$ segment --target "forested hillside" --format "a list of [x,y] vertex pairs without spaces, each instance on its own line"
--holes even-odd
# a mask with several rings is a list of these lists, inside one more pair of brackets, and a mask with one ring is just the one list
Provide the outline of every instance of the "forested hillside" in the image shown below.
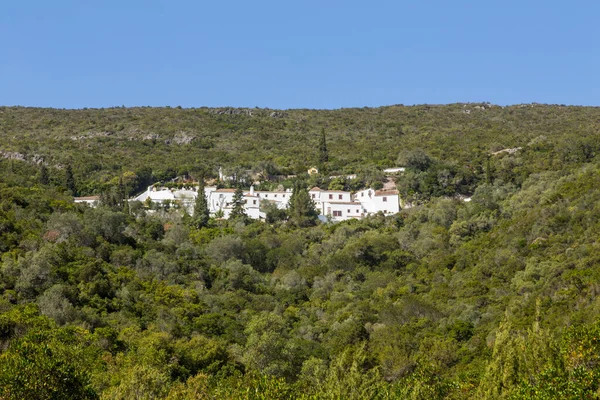
[[[120,108],[83,111],[0,107],[0,399],[64,398],[141,399],[367,399],[575,399],[600,397],[600,158],[600,108],[538,105],[500,107],[487,104],[457,104],[445,106],[392,107],[336,110],[194,109]],[[102,194],[104,200],[135,192],[148,184],[182,175],[217,177],[217,168],[255,170],[266,176],[297,174],[297,185],[347,186],[353,183],[303,175],[314,164],[329,174],[356,173],[364,185],[380,178],[380,169],[403,164],[408,170],[396,179],[401,195],[416,205],[393,216],[376,215],[362,220],[322,225],[305,209],[264,222],[242,218],[201,220],[175,209],[152,212],[141,204],[110,200],[95,209],[72,202],[72,194]],[[328,160],[320,158],[320,139],[326,133]],[[471,202],[461,201],[458,195],[471,196]]]

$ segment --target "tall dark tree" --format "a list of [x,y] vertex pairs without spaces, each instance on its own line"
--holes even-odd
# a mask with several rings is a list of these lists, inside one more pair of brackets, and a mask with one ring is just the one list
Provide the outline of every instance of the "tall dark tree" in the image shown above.
[[243,192],[241,188],[237,188],[235,192],[232,200],[232,204],[233,208],[230,214],[230,219],[235,220],[247,220],[247,215],[245,211],[245,202]]
[[316,224],[318,213],[305,185],[298,180],[295,184],[294,189],[289,201],[288,212],[290,222],[297,226],[302,227],[312,226]]
[[329,159],[327,146],[325,129],[323,128],[321,132],[321,135],[319,145],[319,162],[321,167],[323,167],[325,163],[327,163]]
[[123,210],[124,213],[129,214],[129,203],[127,198],[128,196],[128,190],[127,186],[124,182],[122,176],[120,176],[117,190],[118,202],[119,207]]
[[194,207],[192,222],[195,227],[199,228],[207,226],[209,219],[209,211],[208,204],[205,193],[205,188],[204,183],[202,177],[199,180],[199,185]]
[[49,172],[47,167],[43,164],[42,163],[40,170],[40,176],[39,180],[40,184],[45,185],[49,184]]
[[75,180],[72,168],[73,167],[69,164],[68,163],[65,169],[65,185],[68,190],[75,196],[77,195]]

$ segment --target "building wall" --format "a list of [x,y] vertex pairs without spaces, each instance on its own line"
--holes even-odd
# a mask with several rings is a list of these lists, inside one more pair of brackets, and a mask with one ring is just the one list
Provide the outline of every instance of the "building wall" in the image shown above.
[[[397,213],[400,209],[398,192],[376,191],[372,189],[361,190],[352,197],[351,192],[312,189],[308,192],[320,214],[331,217],[333,221],[340,221],[352,218],[361,218],[366,215],[381,212],[388,214]],[[291,191],[254,191],[252,187],[249,191],[244,191],[246,203],[245,207],[247,215],[251,218],[264,218],[264,213],[260,212],[260,202],[266,200],[275,202],[280,209],[287,209],[292,193]],[[154,202],[161,203],[167,200],[178,203],[192,214],[197,192],[193,190],[176,190],[172,191],[168,189],[156,190],[151,186],[148,190],[134,199],[140,201],[150,198]],[[218,210],[223,210],[226,219],[229,215],[234,195],[234,190],[228,189],[217,189],[213,187],[204,187],[210,213],[214,215]]]
[[398,194],[393,192],[388,193],[382,192],[378,192],[372,189],[366,189],[356,193],[354,199],[362,204],[367,213],[371,214],[379,212],[383,212],[387,214],[400,212],[399,199]]
[[258,196],[262,200],[268,200],[276,203],[276,204],[279,209],[287,209],[292,193],[291,191],[257,191],[253,193]]
[[360,219],[364,214],[364,209],[360,203],[325,202],[323,203],[325,212],[324,215],[330,216],[333,221],[342,221],[350,219]]

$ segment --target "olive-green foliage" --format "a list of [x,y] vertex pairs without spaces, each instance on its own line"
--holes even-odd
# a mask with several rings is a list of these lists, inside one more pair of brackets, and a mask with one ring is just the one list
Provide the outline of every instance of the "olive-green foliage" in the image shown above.
[[476,183],[472,175],[484,176],[489,152],[510,148],[523,147],[516,155],[501,154],[492,157],[488,170],[489,179],[520,183],[531,173],[555,167],[559,164],[589,162],[598,151],[594,121],[598,118],[598,108],[537,105],[500,107],[487,104],[454,104],[445,106],[396,106],[325,111],[309,110],[289,110],[278,113],[265,109],[230,109],[122,108],[63,110],[14,107],[1,107],[0,138],[4,151],[19,152],[28,160],[44,158],[51,184],[64,187],[64,166],[71,165],[76,188],[82,195],[98,193],[119,174],[130,173],[133,178],[127,186],[132,193],[144,190],[151,181],[167,181],[179,175],[216,177],[219,165],[228,171],[241,167],[263,177],[303,173],[321,157],[320,143],[325,130],[327,138],[327,169],[337,173],[359,173],[369,167],[392,167],[399,161],[415,167],[418,172],[440,160],[446,167],[430,175],[425,186],[444,182],[470,192]]
[[91,371],[97,363],[94,359],[100,353],[90,346],[89,334],[82,329],[76,328],[58,329],[42,318],[37,317],[35,308],[28,306],[24,308],[14,309],[8,313],[0,314],[0,327],[3,341],[8,344],[0,355],[0,399],[97,399],[98,395],[91,382]]
[[231,212],[229,216],[230,219],[236,221],[246,221],[248,217],[247,216],[244,205],[245,203],[243,192],[241,188],[237,188],[234,194],[232,201],[232,208]]
[[[502,107],[464,105],[391,107],[326,111],[292,110],[274,114],[266,110],[152,109],[144,108],[77,111],[3,108],[0,120],[1,151],[23,152],[26,161],[0,158],[0,398],[336,399],[341,398],[407,399],[596,398],[600,388],[599,308],[600,166],[598,162],[597,109],[538,105]],[[394,216],[377,215],[336,224],[317,223],[306,191],[298,190],[288,219],[267,208],[268,221],[211,220],[201,224],[175,207],[162,208],[141,204],[121,205],[123,195],[182,174],[212,177],[218,165],[244,179],[273,179],[260,185],[292,187],[293,181],[282,175],[302,173],[318,159],[320,128],[327,128],[328,170],[342,177],[302,176],[309,184],[346,189],[384,183],[382,168],[405,162],[406,172],[395,177],[403,199],[413,204]],[[97,208],[73,204],[64,177],[69,163],[80,194],[101,193],[106,201]],[[37,155],[44,158],[48,176],[42,180]],[[470,203],[455,194],[469,195]],[[512,153],[497,151],[522,147]]]
[[318,214],[315,208],[314,202],[311,199],[307,189],[302,183],[298,181],[295,186],[292,194],[289,200],[288,209],[288,214],[290,222],[296,226],[301,227],[306,227],[316,225],[316,219]]
[[202,179],[200,181],[196,199],[194,207],[194,213],[192,219],[196,227],[199,228],[207,226],[209,219],[209,210],[204,187],[204,183]]

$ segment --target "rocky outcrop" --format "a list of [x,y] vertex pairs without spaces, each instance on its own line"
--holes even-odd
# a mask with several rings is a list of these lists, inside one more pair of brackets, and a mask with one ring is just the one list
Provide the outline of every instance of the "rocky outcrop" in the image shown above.
[[173,143],[180,145],[187,145],[193,142],[196,138],[196,136],[183,132],[179,132],[172,140]]
[[4,151],[0,150],[0,157],[7,159],[17,160],[26,161],[26,156],[23,154],[18,152],[14,152]]
[[114,132],[108,131],[96,132],[98,131],[91,131],[84,133],[84,134],[71,136],[70,139],[76,141],[80,140],[91,139],[99,137],[106,137],[114,135]]
[[222,109],[216,108],[218,109],[211,109],[209,112],[213,114],[220,115],[238,115],[253,116],[253,114],[252,110],[248,109],[226,108]]
[[28,161],[37,165],[46,164],[45,160],[42,156],[38,154],[34,154],[29,157],[23,153],[17,152],[6,151],[0,150],[0,158],[15,160],[24,161]]

